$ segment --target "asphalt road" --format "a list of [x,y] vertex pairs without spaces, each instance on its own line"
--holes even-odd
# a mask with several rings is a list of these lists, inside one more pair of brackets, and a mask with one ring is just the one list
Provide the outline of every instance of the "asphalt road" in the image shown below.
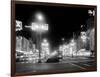
[[87,71],[92,70],[90,71],[95,70],[96,70],[96,63],[93,59],[79,60],[81,59],[74,61],[76,60],[69,60],[65,59],[64,61],[57,63],[39,63],[35,64],[31,63],[16,63],[16,72],[19,73],[30,73],[31,72],[36,73],[40,72],[38,73],[45,73],[52,72],[50,73],[59,72],[72,72],[83,71]]

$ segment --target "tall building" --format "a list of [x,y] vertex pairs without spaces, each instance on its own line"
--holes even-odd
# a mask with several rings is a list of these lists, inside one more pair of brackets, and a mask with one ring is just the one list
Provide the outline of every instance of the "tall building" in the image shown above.
[[72,39],[70,43],[70,48],[69,46],[70,50],[70,55],[72,56],[76,55],[77,51],[77,47],[76,43],[74,39]]
[[40,52],[41,56],[41,58],[44,62],[46,58],[47,60],[47,58],[50,53],[50,47],[48,42],[45,38],[41,44],[41,54]]
[[16,36],[16,49],[17,51],[21,51],[22,45],[22,36]]
[[26,52],[30,51],[29,48],[30,50],[29,45],[29,40],[24,37],[22,39],[22,51],[26,51],[24,52],[28,51]]

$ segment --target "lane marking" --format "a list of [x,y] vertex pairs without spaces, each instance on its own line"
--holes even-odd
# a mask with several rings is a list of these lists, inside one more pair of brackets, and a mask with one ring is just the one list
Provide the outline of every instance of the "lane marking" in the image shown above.
[[82,64],[86,66],[90,66],[92,65],[86,64]]
[[71,65],[78,67],[82,69],[86,69],[85,68],[76,64],[72,63],[69,64],[73,64]]

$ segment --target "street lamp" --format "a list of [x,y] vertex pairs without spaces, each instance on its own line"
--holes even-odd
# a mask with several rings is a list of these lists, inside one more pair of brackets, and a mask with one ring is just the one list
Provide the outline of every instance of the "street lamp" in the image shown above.
[[42,13],[41,12],[37,12],[39,13],[36,13],[35,17],[37,20],[38,21],[44,21],[44,17]]
[[47,30],[48,32],[48,23],[47,25],[44,21],[44,15],[40,12],[39,12],[35,14],[35,17],[36,21],[34,22],[32,22],[31,26],[24,26],[28,28],[29,28],[33,31],[37,33],[37,35],[38,35],[40,36],[36,39],[38,39],[37,42],[37,46],[39,49],[39,62],[41,62],[41,46],[40,48],[41,44],[40,41],[41,43],[41,37],[42,33],[46,32]]

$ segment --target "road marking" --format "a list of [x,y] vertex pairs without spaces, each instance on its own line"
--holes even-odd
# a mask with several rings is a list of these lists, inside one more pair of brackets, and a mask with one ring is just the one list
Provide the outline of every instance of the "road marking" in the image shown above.
[[85,68],[76,64],[72,63],[69,64],[73,64],[71,65],[78,67],[82,69],[86,69]]
[[87,64],[86,64],[82,64],[86,66],[92,66]]
[[33,72],[38,72],[34,70]]

